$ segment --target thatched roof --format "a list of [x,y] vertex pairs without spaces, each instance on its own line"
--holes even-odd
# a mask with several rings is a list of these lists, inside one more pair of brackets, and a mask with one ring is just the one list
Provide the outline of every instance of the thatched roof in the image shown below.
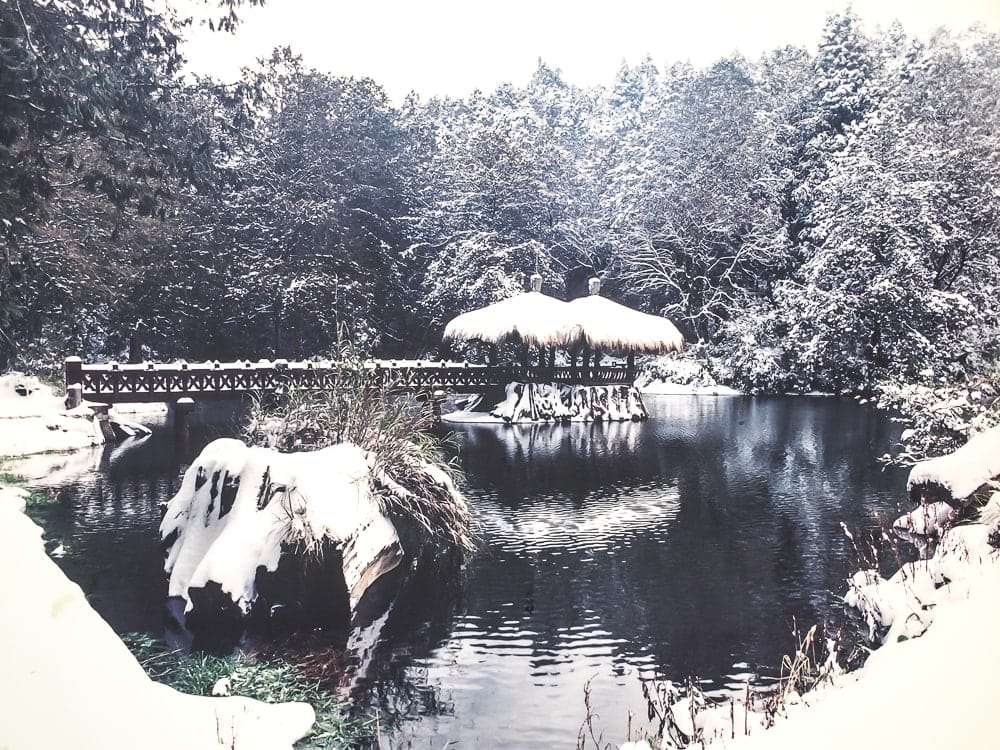
[[480,309],[459,315],[447,324],[443,336],[443,341],[464,341],[477,340],[499,344],[517,338],[526,343],[537,346],[569,346],[585,343],[592,348],[612,352],[664,353],[683,350],[684,338],[668,319],[640,312],[600,296],[598,279],[590,279],[590,296],[566,303],[540,292],[541,278],[535,274],[532,278],[532,291],[509,298]]
[[657,354],[683,350],[684,338],[672,322],[665,318],[640,312],[603,297],[599,293],[600,283],[598,279],[590,279],[590,296],[575,299],[568,303],[571,318],[575,323],[568,336],[568,343],[585,343],[592,349],[599,349],[610,352],[626,352],[630,351]]
[[541,293],[541,277],[535,274],[532,278],[532,291],[499,301],[486,307],[459,315],[447,324],[443,336],[444,341],[462,341],[477,340],[499,344],[517,338],[526,343],[537,346],[562,346],[572,322],[567,317],[568,308],[565,302]]

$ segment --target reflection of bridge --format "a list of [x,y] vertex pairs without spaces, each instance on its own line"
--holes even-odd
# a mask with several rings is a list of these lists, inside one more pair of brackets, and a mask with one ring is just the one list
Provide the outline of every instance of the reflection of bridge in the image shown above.
[[[74,357],[66,360],[65,369],[67,392],[71,403],[84,399],[103,403],[136,402],[175,402],[181,399],[199,400],[229,398],[283,388],[334,389],[346,374],[341,363],[330,361],[285,361],[181,363],[161,364],[91,364]],[[373,383],[390,391],[419,393],[440,390],[456,392],[476,392],[516,381],[596,385],[631,384],[635,375],[633,368],[621,366],[601,366],[583,367],[505,364],[497,365],[473,365],[465,362],[427,361],[367,360],[363,368]]]

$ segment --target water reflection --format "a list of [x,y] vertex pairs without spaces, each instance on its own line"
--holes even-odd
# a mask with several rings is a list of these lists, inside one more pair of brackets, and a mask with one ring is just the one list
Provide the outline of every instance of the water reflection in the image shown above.
[[[482,548],[458,581],[423,565],[409,570],[391,605],[365,633],[314,633],[288,645],[289,651],[309,652],[319,672],[338,673],[362,705],[378,709],[393,745],[560,746],[576,734],[583,716],[583,686],[589,679],[608,736],[624,736],[628,712],[643,707],[638,679],[655,674],[702,677],[709,688],[741,681],[745,672],[776,666],[791,644],[790,621],[818,622],[834,609],[830,592],[839,592],[851,562],[839,524],[871,525],[873,513],[891,511],[903,497],[903,476],[897,471],[882,472],[871,457],[888,451],[899,432],[879,414],[842,399],[701,398],[671,396],[646,399],[653,418],[645,423],[498,426],[470,425],[456,428],[453,449],[465,470],[467,491],[482,528]],[[199,448],[220,432],[195,424],[188,452],[177,447],[168,431],[159,431],[143,443],[100,452],[95,470],[69,483],[57,478],[61,501],[45,510],[49,536],[64,541],[71,552],[61,562],[115,629],[163,634],[166,585],[156,534],[160,503],[176,491],[181,470]]]
[[873,513],[893,509],[904,484],[898,471],[883,473],[871,458],[887,450],[897,431],[881,417],[845,399],[649,398],[654,418],[647,423],[510,426],[468,425],[458,430],[456,441],[477,517],[482,521],[486,549],[471,565],[463,601],[446,642],[428,652],[414,652],[410,678],[440,692],[450,712],[405,722],[395,737],[400,744],[457,741],[466,744],[546,745],[574,736],[583,714],[583,684],[593,676],[593,699],[611,728],[624,735],[628,708],[642,708],[637,679],[655,674],[702,677],[708,689],[741,680],[748,661],[753,669],[775,667],[791,644],[791,619],[810,624],[833,611],[831,591],[840,591],[849,565],[847,546],[838,524],[871,525]]

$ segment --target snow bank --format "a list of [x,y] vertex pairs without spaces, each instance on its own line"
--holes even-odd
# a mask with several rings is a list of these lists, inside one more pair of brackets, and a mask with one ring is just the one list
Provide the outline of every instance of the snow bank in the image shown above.
[[47,416],[53,412],[60,411],[64,408],[63,399],[53,394],[52,389],[37,378],[20,372],[13,371],[0,375],[0,415],[10,418],[19,417]]
[[728,386],[720,385],[703,385],[692,383],[678,383],[659,380],[654,380],[641,386],[640,392],[651,395],[704,395],[731,396],[746,395],[741,392]]
[[245,698],[211,698],[186,695],[150,680],[136,660],[105,622],[90,607],[84,595],[44,553],[40,529],[23,514],[23,494],[17,489],[0,488],[0,586],[5,604],[0,649],[0,747],[22,750],[57,748],[94,748],[131,750],[138,747],[176,750],[180,748],[235,748],[239,750],[272,750],[286,748],[309,731],[315,717],[312,708],[304,703],[267,704]]
[[267,448],[249,447],[237,439],[218,439],[207,446],[186,472],[180,489],[168,504],[159,534],[170,544],[165,567],[170,576],[168,594],[186,599],[186,611],[192,610],[191,591],[215,581],[245,615],[257,597],[255,578],[259,565],[272,572],[277,569],[283,545],[317,545],[327,538],[342,548],[344,574],[353,608],[376,578],[398,566],[403,551],[393,524],[381,511],[373,491],[371,468],[367,453],[353,444],[334,445],[315,452],[282,454]]
[[[1000,607],[1000,553],[988,543],[1000,523],[1000,493],[996,493],[982,515],[984,522],[961,525],[946,531],[932,559],[908,564],[886,581],[870,570],[854,576],[846,601],[865,615],[873,636],[885,645],[874,651],[863,668],[855,672],[836,675],[825,685],[787,704],[772,728],[732,739],[728,705],[712,747],[778,750],[857,747],[957,747],[970,750],[996,748],[995,701],[1000,664],[1000,651],[992,642]],[[737,736],[742,732],[743,708],[736,709]],[[924,715],[913,708],[924,703],[928,708]]]
[[[104,444],[105,440],[98,414],[85,403],[71,410],[65,410],[62,398],[54,395],[51,388],[32,376],[12,372],[0,376],[0,456],[21,456],[53,451],[71,451]],[[148,428],[112,415],[109,422],[118,437],[148,435]]]
[[3,401],[0,405],[0,455],[19,456],[45,452],[75,450],[103,444],[104,438],[97,419],[91,410],[83,406],[71,411],[52,411],[45,416],[30,416],[17,414],[17,408],[13,416],[6,412],[9,402]]
[[58,487],[89,473],[99,470],[104,450],[102,445],[70,452],[48,452],[31,454],[3,459],[3,468],[33,486],[40,487]]
[[907,489],[911,496],[934,484],[946,490],[953,505],[963,505],[979,488],[1000,476],[1000,425],[971,438],[966,444],[952,453],[918,463],[912,469],[907,482]]

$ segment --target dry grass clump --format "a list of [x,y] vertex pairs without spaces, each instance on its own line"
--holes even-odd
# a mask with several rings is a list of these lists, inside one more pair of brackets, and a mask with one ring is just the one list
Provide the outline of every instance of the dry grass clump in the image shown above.
[[339,360],[343,365],[332,390],[312,390],[295,388],[254,400],[242,435],[249,444],[270,447],[283,452],[310,451],[341,443],[352,443],[367,451],[377,496],[384,512],[392,517],[416,524],[431,541],[470,552],[474,545],[472,521],[466,500],[454,483],[459,471],[455,462],[442,459],[439,440],[429,431],[434,423],[434,416],[413,398],[394,394],[394,384],[382,382],[371,374],[356,351],[351,346],[342,346]]

